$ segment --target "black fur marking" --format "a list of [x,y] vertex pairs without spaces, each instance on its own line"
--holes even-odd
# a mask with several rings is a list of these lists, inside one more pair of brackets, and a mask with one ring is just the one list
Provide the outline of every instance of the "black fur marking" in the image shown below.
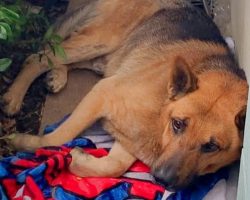
[[201,64],[202,66],[198,67],[201,69],[198,73],[202,73],[203,71],[214,70],[223,70],[228,71],[236,75],[241,79],[247,80],[246,79],[245,72],[240,68],[237,62],[232,54],[228,55],[228,54],[224,55],[214,55],[206,57]]
[[222,36],[221,35],[219,30],[210,17],[208,16],[198,9],[191,6],[189,7],[177,9],[167,9],[159,11],[156,15],[158,14],[160,16],[164,17],[166,22],[167,22],[166,26],[172,25],[171,30],[177,35],[172,35],[173,39],[186,40],[193,39],[197,39],[203,41],[210,41],[218,43],[226,44]]
[[192,6],[188,6],[184,7],[181,7],[177,9],[164,9],[160,10],[147,20],[143,22],[136,32],[131,36],[131,43],[136,45],[142,43],[144,41],[153,40],[150,42],[163,43],[169,43],[179,41],[195,40],[199,40],[207,42],[212,42],[222,44],[223,46],[227,46],[219,30],[210,17],[208,16],[202,11]]

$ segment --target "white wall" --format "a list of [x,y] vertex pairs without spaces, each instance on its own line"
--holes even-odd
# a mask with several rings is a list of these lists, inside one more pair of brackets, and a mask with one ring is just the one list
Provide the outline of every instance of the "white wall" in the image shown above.
[[[246,73],[249,84],[250,82],[250,0],[231,0],[232,18],[232,24],[233,36],[235,40],[236,44],[236,50],[240,65],[243,67]],[[250,94],[249,96],[246,123],[244,141],[244,145],[242,153],[239,184],[238,191],[238,200],[250,200],[250,132]]]
[[232,18],[232,26],[233,36],[236,42],[236,46],[237,54],[239,59],[240,65],[244,68],[246,72],[250,79],[250,0],[231,0]]

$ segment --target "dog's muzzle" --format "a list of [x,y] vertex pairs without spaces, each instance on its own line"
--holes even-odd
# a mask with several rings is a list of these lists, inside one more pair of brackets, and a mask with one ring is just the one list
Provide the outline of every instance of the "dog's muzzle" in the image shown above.
[[179,178],[176,174],[177,172],[175,166],[171,165],[165,165],[165,166],[158,168],[153,171],[153,174],[155,178],[156,182],[157,182],[164,186],[167,190],[171,191],[175,191],[177,189],[177,185]]
[[173,164],[166,164],[159,167],[152,171],[152,173],[155,178],[156,182],[160,183],[162,185],[169,191],[176,191],[184,188],[191,184],[195,179],[195,174],[190,174],[185,178],[181,177],[181,175],[179,175],[179,167]]

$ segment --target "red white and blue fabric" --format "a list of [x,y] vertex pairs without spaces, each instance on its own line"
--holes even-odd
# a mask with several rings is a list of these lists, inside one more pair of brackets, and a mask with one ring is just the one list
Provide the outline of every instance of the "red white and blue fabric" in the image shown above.
[[[101,157],[108,154],[108,149],[100,148],[96,148],[95,144],[90,140],[85,138],[77,138],[72,141],[60,147],[52,147],[40,148],[34,153],[21,152],[11,157],[3,158],[0,162],[0,200],[76,200],[83,199],[106,200],[145,199],[154,199],[159,200],[163,199],[174,200],[198,200],[203,198],[208,192],[220,179],[227,178],[228,171],[224,169],[216,173],[201,178],[198,182],[186,189],[173,193],[166,191],[163,186],[156,183],[149,172],[149,168],[138,160],[121,178],[83,178],[75,176],[68,171],[68,167],[71,161],[70,150],[75,147],[82,147],[87,152],[97,157]],[[62,122],[46,127],[45,133],[53,131]]]

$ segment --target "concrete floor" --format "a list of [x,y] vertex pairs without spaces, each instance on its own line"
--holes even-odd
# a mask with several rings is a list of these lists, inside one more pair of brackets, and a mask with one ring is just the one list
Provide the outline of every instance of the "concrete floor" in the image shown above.
[[71,72],[70,71],[68,78],[68,82],[66,86],[63,90],[56,94],[52,94],[47,96],[45,104],[43,111],[43,115],[41,124],[40,133],[41,133],[46,125],[53,123],[61,119],[61,118],[67,114],[71,113],[73,110],[81,100],[90,90],[100,78],[92,72],[85,70],[76,70]]
[[232,36],[231,18],[231,9],[230,0],[214,0],[213,3],[214,7],[213,9],[214,17],[214,21],[217,25],[219,28],[222,34],[227,37]]

